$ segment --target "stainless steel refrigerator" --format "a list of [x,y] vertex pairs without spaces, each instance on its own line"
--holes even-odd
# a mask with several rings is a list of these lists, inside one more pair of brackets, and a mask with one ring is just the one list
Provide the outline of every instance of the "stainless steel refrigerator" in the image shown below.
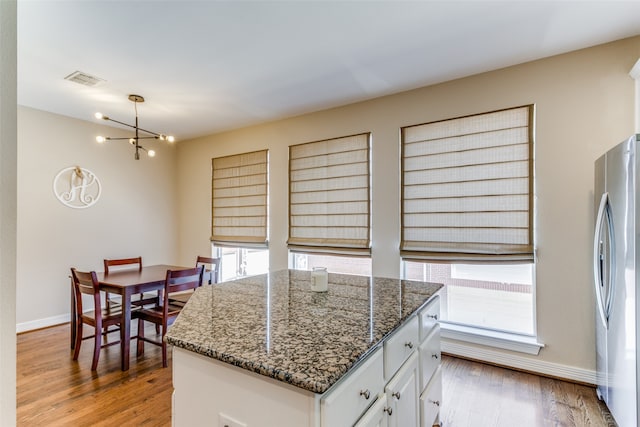
[[640,139],[640,134],[631,137],[610,150],[595,162],[595,184],[594,188],[596,219],[593,253],[595,294],[596,298],[596,359],[598,396],[605,402],[620,427],[637,427],[640,420],[638,413],[639,405],[638,385],[640,380],[638,365],[638,333],[640,329],[638,311],[639,305],[640,263]]

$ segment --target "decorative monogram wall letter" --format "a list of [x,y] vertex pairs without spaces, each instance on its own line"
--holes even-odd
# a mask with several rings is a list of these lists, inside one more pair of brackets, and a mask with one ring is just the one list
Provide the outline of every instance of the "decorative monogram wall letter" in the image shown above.
[[54,193],[60,202],[69,207],[79,209],[90,207],[98,201],[101,193],[101,185],[96,175],[92,172],[78,166],[66,168],[60,171],[54,179],[53,186]]

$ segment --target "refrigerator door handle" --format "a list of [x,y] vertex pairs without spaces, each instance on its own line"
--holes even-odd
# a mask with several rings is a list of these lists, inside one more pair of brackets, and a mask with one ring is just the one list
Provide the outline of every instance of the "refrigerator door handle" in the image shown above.
[[[604,193],[601,198],[597,216],[594,236],[593,259],[594,282],[598,311],[604,326],[608,329],[608,321],[610,306],[611,291],[613,284],[613,277],[612,272],[615,271],[615,257],[612,252],[614,247],[613,241],[614,237],[613,232],[613,225],[611,221],[611,217],[608,193]],[[602,239],[603,224],[607,227],[608,235],[606,246]],[[604,265],[608,261],[610,265]],[[604,293],[607,297],[602,297]],[[606,224],[602,223],[606,220]]]

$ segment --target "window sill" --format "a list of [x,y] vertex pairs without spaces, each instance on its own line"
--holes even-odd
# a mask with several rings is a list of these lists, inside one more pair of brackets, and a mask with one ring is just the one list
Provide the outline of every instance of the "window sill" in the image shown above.
[[[446,340],[452,340],[476,344],[518,352],[534,355],[537,355],[544,344],[538,342],[536,337],[489,330],[441,322],[441,337]],[[443,352],[446,348],[446,343],[443,343]]]

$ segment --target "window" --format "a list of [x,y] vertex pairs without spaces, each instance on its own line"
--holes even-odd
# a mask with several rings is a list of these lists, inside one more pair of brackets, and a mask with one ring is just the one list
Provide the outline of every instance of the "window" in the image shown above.
[[[442,319],[451,322],[528,334],[534,333],[533,286],[534,267],[533,218],[533,105],[402,128],[402,181],[401,252],[404,262],[404,278],[444,282]],[[483,310],[470,309],[470,302]]]
[[451,264],[425,263],[405,261],[404,266],[404,278],[411,280],[430,281],[444,284],[445,288],[441,292],[441,318],[450,323],[466,325],[527,335],[535,334],[534,321],[533,264]]
[[370,133],[289,146],[289,231],[288,246],[291,251],[305,253],[320,253],[340,255],[370,256]]
[[268,273],[269,269],[269,254],[268,250],[252,248],[230,247],[216,247],[214,250],[214,256],[221,258],[220,273],[220,281],[233,280],[242,277]]
[[212,159],[212,215],[211,238],[216,256],[221,257],[221,280],[227,280],[243,276],[263,273],[268,271],[268,186],[268,150],[252,152],[216,158]]
[[291,263],[293,269],[302,270],[311,270],[315,267],[326,267],[329,272],[347,274],[361,275],[370,276],[372,272],[371,257],[355,257],[337,256],[313,254],[297,253],[291,253],[292,258]]

